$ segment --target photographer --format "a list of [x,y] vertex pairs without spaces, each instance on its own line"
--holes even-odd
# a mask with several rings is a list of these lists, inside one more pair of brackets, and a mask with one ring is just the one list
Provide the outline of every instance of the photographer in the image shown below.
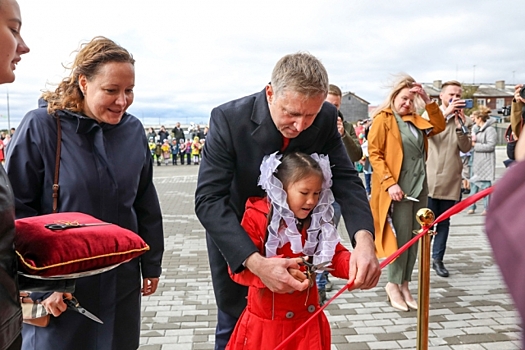
[[[450,208],[459,200],[461,188],[463,165],[460,156],[460,151],[464,153],[469,152],[472,146],[470,132],[463,127],[466,123],[464,112],[466,101],[461,99],[462,87],[458,81],[448,81],[443,84],[440,96],[441,104],[440,108],[446,120],[446,127],[445,131],[429,139],[429,147],[427,165],[427,177],[429,193],[428,206],[437,217]],[[432,255],[433,260],[432,267],[440,277],[449,277],[449,272],[443,263],[449,231],[450,218],[437,224],[437,234],[434,239]]]

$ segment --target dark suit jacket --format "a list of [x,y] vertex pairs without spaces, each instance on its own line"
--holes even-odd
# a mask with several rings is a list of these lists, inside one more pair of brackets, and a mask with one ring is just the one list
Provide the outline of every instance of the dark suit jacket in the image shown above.
[[[228,275],[227,263],[235,273],[242,271],[245,259],[258,250],[240,225],[247,198],[253,196],[264,196],[264,192],[257,184],[263,157],[279,150],[283,143],[283,138],[271,118],[264,90],[259,93],[226,103],[212,110],[209,131],[207,135],[200,167],[195,200],[196,213],[207,233],[207,245],[215,295],[218,307],[234,317],[238,317],[246,305],[247,288],[233,282]],[[374,233],[373,221],[365,190],[359,177],[349,159],[337,129],[337,112],[335,107],[325,102],[313,124],[290,142],[285,152],[299,151],[309,154],[313,153],[328,154],[332,165],[334,196],[342,208],[343,217],[353,243],[356,230],[364,229]]]

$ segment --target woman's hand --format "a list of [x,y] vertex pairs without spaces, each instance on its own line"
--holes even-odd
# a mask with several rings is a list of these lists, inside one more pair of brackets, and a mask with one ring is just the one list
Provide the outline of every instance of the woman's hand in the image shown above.
[[67,310],[67,305],[64,303],[63,298],[71,299],[72,297],[71,293],[66,293],[54,292],[53,294],[41,302],[48,314],[50,314],[57,318],[61,313]]
[[421,97],[425,103],[426,104],[432,103],[432,101],[429,97],[420,83],[413,82],[412,85],[413,87],[408,91],[415,93]]
[[388,191],[391,199],[395,201],[401,201],[404,197],[404,193],[401,188],[398,184],[395,184],[388,188]]

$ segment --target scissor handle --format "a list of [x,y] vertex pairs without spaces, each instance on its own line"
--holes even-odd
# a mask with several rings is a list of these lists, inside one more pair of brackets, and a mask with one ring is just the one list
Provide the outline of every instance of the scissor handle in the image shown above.
[[69,306],[76,309],[76,307],[77,309],[80,305],[76,297],[72,296],[72,298],[71,299],[65,298],[63,298],[64,303]]
[[68,228],[73,227],[73,226],[66,224],[53,223],[51,224],[47,224],[43,226],[46,228],[52,230],[63,230]]

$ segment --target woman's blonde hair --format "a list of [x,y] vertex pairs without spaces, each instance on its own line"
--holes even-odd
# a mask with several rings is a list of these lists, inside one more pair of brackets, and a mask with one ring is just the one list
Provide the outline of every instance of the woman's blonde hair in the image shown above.
[[491,110],[491,109],[485,106],[478,106],[476,111],[475,111],[472,113],[473,115],[478,117],[484,122],[485,122],[490,118]]
[[[416,82],[414,78],[407,74],[401,74],[396,76],[397,77],[388,96],[372,113],[372,118],[374,118],[383,110],[388,108],[394,110],[394,101],[395,99],[403,89],[407,88],[409,89],[413,87],[413,83]],[[424,106],[424,103],[420,96],[416,94],[414,101],[413,107],[413,112],[420,108]]]
[[127,62],[134,65],[135,61],[130,53],[125,49],[111,40],[102,36],[97,36],[87,43],[83,43],[76,52],[78,52],[74,61],[70,67],[66,67],[71,71],[68,77],[64,78],[59,84],[55,91],[47,91],[42,94],[43,99],[47,101],[48,105],[47,109],[49,114],[53,114],[57,111],[66,109],[75,112],[82,112],[84,107],[84,97],[79,86],[79,76],[84,75],[89,82],[98,74],[101,67],[110,62]]

